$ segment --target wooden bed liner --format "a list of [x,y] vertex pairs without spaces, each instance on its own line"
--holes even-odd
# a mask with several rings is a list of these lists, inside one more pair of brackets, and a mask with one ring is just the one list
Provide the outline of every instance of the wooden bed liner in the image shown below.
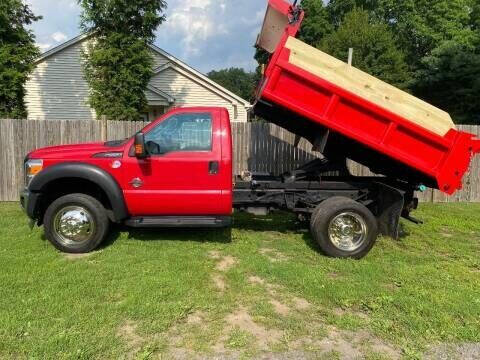
[[335,58],[291,36],[287,40],[285,47],[290,50],[289,62],[294,65],[342,88],[347,89],[358,96],[406,119],[430,131],[443,137],[452,129],[456,128],[449,114],[401,90]]

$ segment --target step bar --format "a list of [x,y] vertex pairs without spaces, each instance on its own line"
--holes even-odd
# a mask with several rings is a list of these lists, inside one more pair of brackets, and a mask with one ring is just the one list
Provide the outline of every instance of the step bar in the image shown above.
[[218,228],[231,226],[232,222],[232,218],[229,216],[164,216],[160,217],[133,217],[125,222],[126,225],[134,228]]

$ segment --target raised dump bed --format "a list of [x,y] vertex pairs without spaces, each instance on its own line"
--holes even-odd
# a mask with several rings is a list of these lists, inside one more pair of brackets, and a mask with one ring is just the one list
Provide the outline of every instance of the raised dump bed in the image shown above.
[[333,154],[341,154],[370,167],[377,172],[403,180],[438,188],[449,195],[462,188],[462,178],[469,168],[473,155],[480,152],[480,141],[471,134],[457,130],[449,114],[425,102],[296,39],[304,14],[299,6],[293,6],[283,0],[270,0],[263,27],[257,45],[272,54],[257,94],[257,107],[262,115],[314,143],[324,142],[322,149]]

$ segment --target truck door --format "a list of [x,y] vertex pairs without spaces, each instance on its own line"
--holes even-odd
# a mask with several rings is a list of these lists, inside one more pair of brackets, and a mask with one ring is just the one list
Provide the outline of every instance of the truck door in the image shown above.
[[148,157],[144,159],[137,159],[130,153],[125,161],[124,194],[131,216],[196,215],[231,215],[230,197],[224,191],[230,184],[224,184],[224,176],[220,176],[222,163],[221,120],[219,111],[200,111],[181,109],[171,113],[145,131],[145,141]]

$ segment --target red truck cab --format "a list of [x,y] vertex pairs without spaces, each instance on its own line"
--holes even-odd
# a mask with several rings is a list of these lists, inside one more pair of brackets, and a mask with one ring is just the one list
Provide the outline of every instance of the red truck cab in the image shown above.
[[[226,109],[211,107],[175,108],[146,127],[140,134],[143,139],[144,155],[139,157],[135,152],[135,140],[138,136],[122,141],[48,147],[31,152],[25,159],[27,186],[21,195],[21,202],[29,217],[39,224],[44,224],[47,236],[57,248],[63,251],[74,252],[90,251],[98,241],[83,242],[102,229],[98,242],[104,237],[108,227],[105,219],[115,222],[127,221],[132,226],[178,225],[187,226],[221,226],[229,224],[232,213],[232,145],[229,115]],[[106,210],[103,217],[98,210],[101,206]]]

